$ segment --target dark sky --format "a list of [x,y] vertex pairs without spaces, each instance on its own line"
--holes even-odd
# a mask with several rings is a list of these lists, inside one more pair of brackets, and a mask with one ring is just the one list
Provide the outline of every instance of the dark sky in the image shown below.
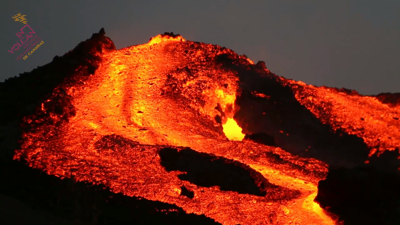
[[[104,27],[107,34],[119,48],[148,42],[149,38],[166,31],[182,34],[184,39],[215,44],[229,48],[240,54],[245,54],[254,61],[265,61],[268,69],[280,76],[301,81],[318,86],[322,85],[354,89],[363,94],[376,94],[382,92],[400,92],[400,0],[273,0],[246,1],[224,0],[190,0],[172,1],[162,0],[122,1],[118,0],[76,1],[55,1],[26,0],[22,1],[9,1],[0,3],[1,29],[0,82],[24,72],[28,72],[37,67],[51,62],[55,55],[62,55]],[[25,14],[29,24],[45,43],[25,60],[15,61],[17,55],[8,52],[19,40],[15,33],[25,25],[10,18],[17,13]]]

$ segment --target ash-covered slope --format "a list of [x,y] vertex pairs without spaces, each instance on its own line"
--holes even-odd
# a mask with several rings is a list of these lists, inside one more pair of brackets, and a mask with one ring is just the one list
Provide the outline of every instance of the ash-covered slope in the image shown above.
[[[31,167],[39,168],[49,174],[106,186],[113,192],[122,193],[130,204],[143,207],[142,197],[152,202],[146,213],[153,206],[156,212],[159,204],[166,204],[175,214],[158,212],[159,218],[169,219],[177,223],[192,223],[191,219],[226,224],[332,224],[333,220],[326,216],[313,200],[317,194],[317,184],[327,176],[328,165],[347,167],[364,165],[365,161],[381,170],[396,172],[399,137],[398,123],[399,107],[382,103],[382,97],[369,97],[325,87],[319,88],[279,77],[269,71],[263,62],[254,63],[245,56],[239,56],[231,50],[214,45],[188,41],[178,35],[166,34],[152,38],[149,43],[117,50],[102,30],[68,54],[32,72],[44,77],[54,71],[60,78],[46,77],[42,83],[50,83],[42,93],[30,98],[21,96],[23,103],[6,100],[11,111],[5,109],[2,114],[17,121],[23,116],[21,148],[16,144],[1,142],[11,152],[16,149],[15,159],[25,159]],[[229,141],[227,131],[234,118],[247,136],[243,141]],[[0,88],[1,93],[12,93],[11,85],[22,88],[24,76],[4,82]],[[386,152],[390,153],[387,158],[368,158],[368,154]],[[318,192],[322,206],[331,206],[331,198],[321,198],[323,192]],[[346,178],[338,182],[336,177],[336,184],[322,187],[325,194],[343,180],[345,186]],[[103,222],[113,218],[103,205]],[[335,210],[340,219],[353,220],[339,210]],[[24,107],[30,104],[37,109],[34,113]],[[341,207],[348,199],[344,198],[336,207]],[[142,213],[141,219],[153,219]],[[21,115],[12,117],[18,109]],[[140,218],[138,214],[130,220]]]

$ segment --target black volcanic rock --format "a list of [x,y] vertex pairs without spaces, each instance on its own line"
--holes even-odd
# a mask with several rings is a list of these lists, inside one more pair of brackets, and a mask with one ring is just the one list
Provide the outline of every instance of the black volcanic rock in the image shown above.
[[264,61],[258,61],[256,65],[257,68],[258,66],[258,68],[263,70],[267,70],[267,69],[266,65]]
[[345,221],[345,224],[400,224],[400,177],[396,174],[383,172],[371,167],[358,167],[351,169],[341,168],[331,169],[328,174],[325,180],[320,181],[318,187],[318,194],[315,200],[324,208],[338,216],[340,220]]
[[[183,149],[178,152],[177,149],[165,148],[160,150],[159,154],[161,158],[161,165],[168,171],[180,171],[185,173],[178,176],[179,179],[189,181],[199,186],[209,187],[214,186],[219,186],[222,191],[235,191],[239,193],[245,193],[253,195],[264,196],[268,197],[271,196],[289,199],[297,197],[300,193],[289,189],[277,186],[272,184],[259,173],[247,165],[231,160],[204,153],[199,153],[190,149]],[[277,193],[281,193],[278,197]]]
[[244,138],[244,140],[251,140],[257,143],[264,144],[270,146],[276,146],[276,144],[273,137],[267,134],[263,133],[255,133],[253,134],[246,134]]
[[390,106],[399,106],[400,104],[400,93],[381,93],[375,96],[380,102],[387,104]]
[[172,32],[164,32],[163,36],[177,37],[181,35],[179,34],[175,34]]

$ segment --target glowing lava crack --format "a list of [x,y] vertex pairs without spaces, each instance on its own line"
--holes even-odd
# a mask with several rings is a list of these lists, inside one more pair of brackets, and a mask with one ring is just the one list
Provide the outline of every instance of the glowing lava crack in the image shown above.
[[[327,174],[327,165],[315,159],[306,159],[291,155],[280,148],[256,143],[248,140],[242,141],[245,136],[233,117],[239,109],[234,103],[241,92],[238,72],[226,66],[235,63],[251,70],[255,66],[252,61],[229,50],[215,45],[187,41],[179,36],[158,35],[148,43],[102,53],[100,66],[90,78],[80,83],[66,83],[57,88],[50,99],[46,100],[37,114],[25,119],[25,124],[32,128],[23,135],[22,149],[16,152],[15,159],[24,158],[34,167],[41,169],[52,175],[69,177],[72,173],[77,180],[107,185],[114,192],[177,205],[188,213],[203,214],[223,224],[334,224],[333,220],[326,216],[316,203],[312,201],[317,192],[317,183]],[[77,70],[75,76],[79,78],[81,71]]]

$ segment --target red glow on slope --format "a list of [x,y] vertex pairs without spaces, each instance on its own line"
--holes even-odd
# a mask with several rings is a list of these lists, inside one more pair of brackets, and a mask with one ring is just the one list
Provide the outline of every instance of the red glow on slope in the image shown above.
[[[32,167],[40,168],[49,173],[60,177],[74,175],[77,180],[104,184],[117,193],[121,192],[128,196],[137,196],[152,200],[170,203],[181,207],[188,213],[203,214],[223,224],[267,224],[273,221],[277,224],[335,224],[312,200],[317,192],[317,182],[322,179],[295,169],[287,163],[275,164],[265,155],[266,151],[283,157],[286,161],[304,168],[326,174],[328,165],[313,159],[308,159],[306,164],[303,159],[293,156],[279,148],[262,145],[247,141],[230,141],[226,139],[242,140],[244,135],[233,119],[234,105],[238,88],[238,78],[236,72],[219,67],[211,60],[216,56],[233,51],[217,46],[191,42],[179,37],[164,37],[159,35],[146,44],[126,48],[104,54],[101,66],[88,82],[64,87],[76,112],[67,122],[57,115],[48,113],[49,109],[44,102],[41,109],[44,114],[49,115],[49,120],[39,125],[39,129],[24,134],[24,142],[21,150],[16,152],[15,159],[25,157]],[[179,179],[176,172],[169,172],[162,166],[159,151],[166,146],[185,146],[199,152],[234,160],[249,166],[254,170],[262,174],[272,184],[295,191],[299,196],[290,198],[273,191],[265,196],[259,196],[231,191],[221,191],[218,186],[205,187]],[[194,193],[194,200],[181,196],[180,186],[189,187]],[[27,119],[28,123],[36,123],[42,119],[34,116]],[[246,59],[249,65],[255,64],[250,60]],[[221,118],[221,123],[216,122],[216,118]]]

